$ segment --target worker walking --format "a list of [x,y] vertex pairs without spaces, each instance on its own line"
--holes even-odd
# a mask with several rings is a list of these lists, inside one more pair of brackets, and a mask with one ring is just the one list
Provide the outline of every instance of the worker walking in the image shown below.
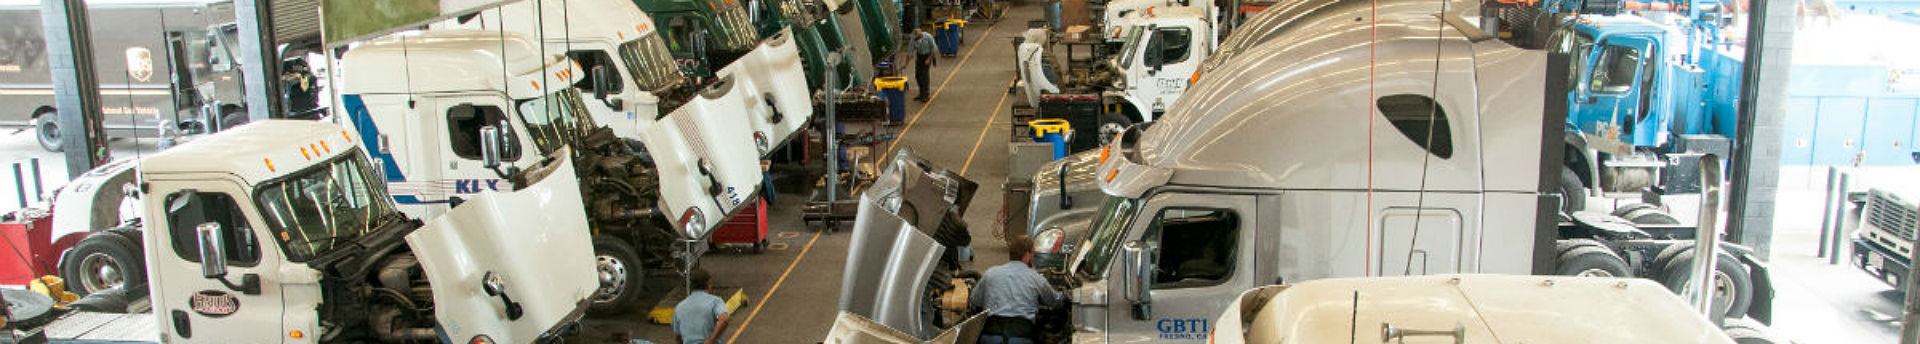
[[925,26],[915,27],[911,46],[915,55],[915,78],[919,89],[918,95],[914,100],[924,102],[929,101],[931,69],[935,61],[936,45],[933,36]]
[[695,270],[689,277],[690,284],[693,289],[686,298],[675,307],[672,319],[672,328],[680,344],[715,344],[728,323],[729,315],[725,300],[710,293],[712,288],[710,274],[704,270]]
[[1030,344],[1038,341],[1037,318],[1041,306],[1056,307],[1063,303],[1063,296],[1051,288],[1046,279],[1030,267],[1032,243],[1026,236],[1020,236],[1009,241],[1008,253],[1009,261],[989,269],[985,272],[970,297],[970,304],[984,309],[989,316],[981,333],[979,344]]

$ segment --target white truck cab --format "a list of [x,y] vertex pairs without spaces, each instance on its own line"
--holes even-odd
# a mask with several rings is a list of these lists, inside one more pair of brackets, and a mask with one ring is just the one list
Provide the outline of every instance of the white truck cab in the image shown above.
[[[471,19],[434,24],[435,29],[462,28],[506,31],[525,35],[543,43],[546,54],[563,55],[583,65],[585,73],[573,86],[591,98],[586,105],[595,121],[607,126],[622,138],[640,141],[657,125],[673,112],[722,111],[688,114],[702,126],[734,126],[742,120],[752,125],[746,128],[759,156],[767,154],[802,128],[811,116],[812,108],[799,53],[790,33],[784,32],[763,40],[757,47],[715,74],[728,88],[721,90],[722,97],[697,97],[703,90],[680,70],[651,17],[629,0],[578,0],[574,1],[519,1],[485,11]],[[701,137],[703,141],[729,140],[723,137]],[[692,133],[692,135],[731,135],[736,133]],[[648,150],[673,149],[648,145]],[[689,102],[707,103],[686,107]]]
[[[577,211],[587,213],[592,225],[573,228],[550,226],[536,227],[595,233],[595,251],[604,286],[596,298],[596,312],[628,309],[638,298],[646,266],[663,266],[675,240],[700,240],[723,219],[755,196],[762,179],[749,128],[741,125],[739,107],[722,105],[731,84],[725,80],[706,88],[678,110],[643,128],[639,138],[649,149],[651,164],[639,160],[611,131],[594,123],[587,100],[573,87],[587,75],[584,68],[564,57],[541,54],[541,44],[515,33],[493,31],[437,30],[399,34],[361,44],[342,56],[341,111],[379,163],[403,211],[420,216],[441,214],[476,193],[511,188],[514,172],[568,155],[583,165],[574,171],[589,201]],[[671,228],[653,225],[656,216]],[[489,166],[490,153],[500,165]]]
[[[397,211],[368,156],[355,142],[364,139],[336,125],[321,122],[272,120],[254,123],[176,147],[141,160],[138,172],[145,217],[144,244],[152,306],[164,343],[197,343],[361,341],[396,342],[447,340],[518,343],[551,341],[582,315],[595,285],[586,232],[525,230],[540,226],[584,225],[585,217],[575,212],[533,210],[578,207],[577,186],[568,178],[546,178],[517,191],[481,194],[463,206],[423,224]],[[565,160],[536,169],[571,169]]]
[[1120,88],[1104,92],[1110,103],[1122,103],[1130,113],[1130,119],[1140,122],[1152,121],[1164,114],[1188,88],[1201,62],[1209,56],[1217,45],[1214,22],[1203,7],[1177,7],[1151,11],[1139,11],[1125,16],[1128,29],[1123,31],[1122,46],[1115,62],[1122,76]]

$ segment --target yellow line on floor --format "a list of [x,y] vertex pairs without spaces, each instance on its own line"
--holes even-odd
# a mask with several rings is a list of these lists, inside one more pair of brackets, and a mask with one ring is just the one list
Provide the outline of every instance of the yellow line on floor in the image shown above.
[[980,46],[987,44],[985,40],[990,36],[997,24],[997,22],[988,26],[986,31],[977,38],[976,42],[953,68],[949,72],[947,76],[936,89],[932,91],[928,99],[901,130],[892,141],[883,153],[884,159],[889,159],[893,157],[892,153],[899,142],[903,141],[907,134],[941,93],[948,82],[952,80],[954,75],[961,69]]
[[728,338],[727,343],[731,344],[743,333],[746,331],[751,322],[779,289],[781,286],[801,260],[808,254],[821,234],[828,230],[828,228],[823,228],[816,232],[804,247],[802,251],[797,255],[768,291],[740,323],[732,335]]
[[965,176],[980,147],[988,133],[988,129],[998,120],[997,116],[1005,101],[1010,93],[1004,93],[994,107],[994,111],[991,112],[986,121],[973,148],[970,152],[959,174]]

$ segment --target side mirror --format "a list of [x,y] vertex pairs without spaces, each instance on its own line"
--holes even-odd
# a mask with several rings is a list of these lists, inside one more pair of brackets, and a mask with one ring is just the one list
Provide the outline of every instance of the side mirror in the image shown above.
[[1122,284],[1124,297],[1133,304],[1132,313],[1135,320],[1146,320],[1154,318],[1151,308],[1151,287],[1154,283],[1155,270],[1152,250],[1144,243],[1140,241],[1132,241],[1125,244],[1122,248],[1121,263],[1125,266]]
[[224,245],[221,240],[224,236],[224,230],[220,224],[212,222],[208,222],[197,225],[196,229],[199,245],[200,263],[204,278],[224,278],[227,273],[225,268],[227,264]]
[[504,139],[505,131],[498,126],[490,125],[484,126],[479,129],[481,156],[483,167],[490,169],[495,169],[500,165],[507,148],[505,146]]

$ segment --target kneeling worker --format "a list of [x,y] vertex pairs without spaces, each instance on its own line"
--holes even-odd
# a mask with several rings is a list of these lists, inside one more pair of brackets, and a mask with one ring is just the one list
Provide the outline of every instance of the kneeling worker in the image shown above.
[[974,306],[984,308],[989,316],[981,334],[979,344],[1026,344],[1036,342],[1039,336],[1035,318],[1041,306],[1056,307],[1063,303],[1063,296],[1051,288],[1046,279],[1029,266],[1032,256],[1032,241],[1024,236],[1009,240],[1008,255],[1010,261],[987,270],[970,296],[970,303]]

